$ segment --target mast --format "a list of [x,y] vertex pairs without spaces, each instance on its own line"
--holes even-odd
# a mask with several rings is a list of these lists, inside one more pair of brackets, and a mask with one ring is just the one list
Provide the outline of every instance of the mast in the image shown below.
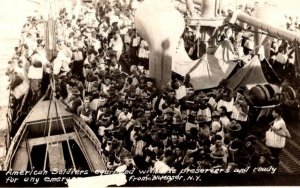
[[61,10],[60,4],[61,4],[60,0],[44,0],[44,16],[43,14],[44,22],[44,34],[45,46],[46,50],[47,58],[50,62],[52,61],[56,54],[57,34],[57,19],[59,16],[60,8]]

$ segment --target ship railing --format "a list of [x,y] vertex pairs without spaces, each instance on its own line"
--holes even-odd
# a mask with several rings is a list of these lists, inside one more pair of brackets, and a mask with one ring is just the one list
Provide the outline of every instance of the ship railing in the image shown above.
[[81,129],[83,131],[84,131],[89,138],[92,142],[100,156],[102,161],[105,166],[105,170],[107,170],[107,161],[108,161],[102,150],[100,141],[99,140],[95,135],[94,137],[94,132],[90,129],[82,119],[76,115],[74,115],[74,119],[77,124]]
[[6,116],[7,122],[7,126],[5,134],[5,144],[6,150],[7,152],[10,145],[11,140],[10,135],[12,127],[13,118],[13,114],[14,112],[12,108],[12,97],[11,99],[12,93],[11,86],[9,86],[9,97],[7,111]]
[[89,157],[82,141],[81,137],[80,137],[76,127],[74,127],[74,129],[76,136],[78,140],[78,143],[79,145],[81,149],[82,147],[82,151],[84,156],[87,160],[88,166],[90,167],[91,171],[94,171],[95,170],[92,164],[90,157]]
[[[4,164],[4,169],[12,168],[11,167],[11,161],[17,150],[20,144],[28,126],[28,124],[24,122],[28,122],[26,120],[32,112],[32,109],[27,116],[23,121],[23,122],[20,127],[16,134],[14,136],[11,142],[10,141],[10,137],[11,136],[7,136],[9,140],[9,146],[7,152],[7,153]],[[8,114],[8,116],[10,119],[10,129],[7,129],[9,135],[10,135],[11,128],[12,124],[12,109],[10,109],[11,113],[10,118]],[[39,102],[43,100],[44,100],[45,96],[42,96]],[[11,145],[15,147],[10,147]],[[10,102],[9,103],[10,105]],[[14,144],[15,143],[17,144]]]
[[[23,126],[19,127],[24,129],[22,131],[18,131],[14,137],[11,143],[11,144],[15,146],[14,147],[9,149],[7,153],[7,154],[4,165],[4,169],[8,170],[8,168],[11,168],[11,160],[15,154],[17,150],[17,149],[19,146],[25,133],[27,128],[27,124],[26,123],[25,127],[21,127]],[[17,144],[14,144],[15,143]]]
[[10,134],[12,127],[12,114],[13,116],[12,112],[13,113],[11,108],[10,107],[9,105],[8,108],[6,115],[7,123],[7,128],[5,130],[5,143],[6,151],[7,151],[10,145],[11,140],[10,135]]

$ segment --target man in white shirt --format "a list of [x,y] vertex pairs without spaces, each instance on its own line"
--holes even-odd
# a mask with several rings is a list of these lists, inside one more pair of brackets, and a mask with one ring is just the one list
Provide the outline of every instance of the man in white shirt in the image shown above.
[[112,47],[112,48],[116,53],[117,59],[118,61],[122,53],[123,49],[123,42],[119,34],[115,33],[113,36],[113,37],[110,42],[110,47]]
[[173,152],[172,154],[172,150],[166,150],[162,160],[154,161],[153,171],[156,173],[159,173],[164,174],[170,172],[172,170],[170,166],[166,164],[168,163],[168,161],[172,158]]
[[282,109],[279,107],[275,107],[272,113],[272,115],[275,119],[270,129],[273,133],[274,131],[273,137],[271,143],[266,143],[269,148],[271,152],[273,157],[275,158],[273,166],[277,167],[279,163],[279,157],[282,150],[285,146],[286,142],[286,138],[291,138],[291,136],[288,130],[287,130],[285,122],[281,116],[282,114]]
[[121,124],[121,125],[126,126],[126,124],[130,121],[132,117],[132,113],[129,112],[129,109],[128,105],[124,105],[123,108],[122,112],[119,114],[118,119]]

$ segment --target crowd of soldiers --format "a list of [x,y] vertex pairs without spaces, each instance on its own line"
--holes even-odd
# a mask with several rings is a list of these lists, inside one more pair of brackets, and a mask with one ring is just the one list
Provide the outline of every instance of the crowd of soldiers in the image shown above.
[[[217,88],[206,90],[195,91],[188,74],[183,78],[173,73],[169,83],[160,90],[156,86],[155,80],[149,77],[149,49],[146,41],[141,38],[134,27],[133,17],[134,9],[125,7],[121,4],[108,1],[104,4],[82,6],[80,12],[76,15],[65,10],[61,10],[57,23],[57,53],[53,59],[49,60],[46,53],[42,18],[34,17],[29,17],[23,29],[20,45],[15,48],[15,54],[11,61],[7,73],[13,82],[10,87],[13,91],[24,80],[28,85],[32,94],[28,100],[35,102],[41,97],[45,80],[52,76],[56,82],[56,97],[64,103],[67,110],[80,116],[98,137],[102,145],[103,152],[107,159],[107,168],[119,171],[132,168],[143,169],[152,169],[156,172],[164,173],[171,169],[224,168],[267,167],[274,164],[274,157],[270,152],[258,149],[257,137],[249,134],[249,103],[244,93],[246,89],[242,87],[235,91],[228,87],[228,80],[222,80]],[[185,96],[179,96],[178,92],[183,88],[187,91]],[[276,48],[274,43],[274,56],[281,52],[280,48]],[[23,98],[16,95],[15,99],[17,104]],[[186,32],[194,33],[187,28]],[[247,47],[248,53],[252,48]]]

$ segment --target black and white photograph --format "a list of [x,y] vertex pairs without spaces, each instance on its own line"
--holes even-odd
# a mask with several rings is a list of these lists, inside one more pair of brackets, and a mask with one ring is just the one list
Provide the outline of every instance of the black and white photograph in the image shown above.
[[260,186],[300,186],[300,10],[300,0],[0,0],[0,148],[0,187],[155,187]]

